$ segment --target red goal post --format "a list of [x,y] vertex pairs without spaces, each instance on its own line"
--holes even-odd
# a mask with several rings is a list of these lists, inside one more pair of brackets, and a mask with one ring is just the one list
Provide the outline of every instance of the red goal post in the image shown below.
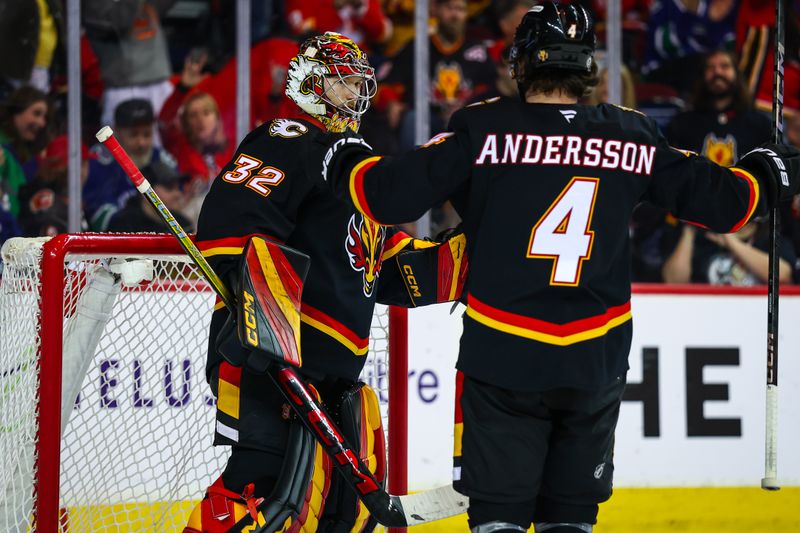
[[[227,449],[212,449],[214,403],[205,381],[204,365],[208,322],[215,295],[173,236],[150,234],[77,234],[44,239],[11,239],[3,248],[4,269],[0,283],[0,321],[3,325],[0,353],[0,448],[4,458],[0,473],[0,530],[44,532],[115,529],[119,531],[181,531],[189,510],[223,466]],[[369,356],[361,377],[378,390],[389,442],[389,493],[407,493],[407,325],[405,309],[379,307],[374,315]]]

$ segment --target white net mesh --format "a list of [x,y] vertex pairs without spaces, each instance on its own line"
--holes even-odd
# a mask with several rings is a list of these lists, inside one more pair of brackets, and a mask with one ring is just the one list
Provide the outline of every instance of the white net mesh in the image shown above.
[[[97,255],[67,255],[64,263],[63,323],[64,340],[61,354],[47,354],[41,364],[53,355],[62,357],[62,423],[59,510],[61,531],[180,531],[194,503],[223,468],[228,449],[211,447],[214,423],[214,401],[205,380],[207,330],[215,295],[185,256],[136,255],[139,265],[120,265],[125,258]],[[4,269],[0,286],[0,454],[0,531],[29,531],[36,492],[33,486],[36,452],[39,347],[41,340],[39,313],[42,293],[40,261],[42,241],[11,240],[3,248]],[[375,314],[371,352],[362,378],[378,390],[383,404],[385,428],[388,379],[388,313],[382,308]]]

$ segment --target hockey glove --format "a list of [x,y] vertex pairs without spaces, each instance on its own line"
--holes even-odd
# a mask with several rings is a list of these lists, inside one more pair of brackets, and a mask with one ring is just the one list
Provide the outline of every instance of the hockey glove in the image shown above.
[[771,208],[776,206],[778,202],[789,200],[800,190],[800,150],[791,146],[772,143],[765,143],[746,154],[735,165],[753,174],[762,184],[766,185],[768,206]]

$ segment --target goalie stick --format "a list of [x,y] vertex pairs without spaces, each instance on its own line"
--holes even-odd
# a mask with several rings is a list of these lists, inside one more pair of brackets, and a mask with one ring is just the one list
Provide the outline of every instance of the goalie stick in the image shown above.
[[[768,287],[766,386],[765,451],[765,474],[761,481],[762,488],[766,490],[779,490],[780,486],[777,479],[777,441],[778,391],[779,271],[778,239],[780,228],[779,207],[775,206],[770,211],[769,220]],[[783,143],[784,52],[785,0],[775,0],[775,34],[773,66],[772,142],[778,144]]]
[[[468,498],[456,492],[450,485],[411,495],[390,495],[381,487],[367,467],[344,439],[341,432],[309,391],[307,386],[291,366],[275,361],[270,368],[269,375],[306,427],[331,458],[333,464],[355,491],[370,513],[382,525],[392,528],[401,528],[437,520],[465,512]],[[106,126],[97,131],[96,138],[106,146],[136,187],[154,207],[184,249],[201,271],[205,278],[230,311],[235,309],[233,296],[165,205],[116,139],[111,128]]]

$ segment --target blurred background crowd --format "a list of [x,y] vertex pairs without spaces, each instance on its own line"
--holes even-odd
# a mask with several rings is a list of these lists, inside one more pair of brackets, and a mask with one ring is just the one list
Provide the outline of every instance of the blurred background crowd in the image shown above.
[[[82,226],[85,231],[164,231],[162,223],[94,135],[101,125],[111,125],[125,148],[181,223],[191,229],[210,184],[236,148],[236,83],[234,2],[219,0],[81,0]],[[771,137],[774,18],[774,0],[622,0],[622,104],[653,117],[672,146],[700,153],[723,165],[733,165],[740,156]],[[13,236],[52,235],[67,231],[68,192],[67,181],[65,0],[0,0],[0,243]],[[326,31],[337,31],[352,37],[366,50],[377,73],[379,88],[360,130],[378,152],[393,154],[414,147],[414,0],[251,0],[250,126],[299,112],[284,94],[287,65],[303,37]],[[489,98],[519,98],[506,64],[515,27],[536,0],[429,0],[430,134],[442,131],[455,109]],[[644,202],[636,211],[630,227],[634,281],[751,285],[767,280],[767,223],[756,219],[734,235],[718,235],[684,223]],[[800,0],[789,0],[785,68],[785,142],[800,146]],[[800,281],[800,197],[781,211],[780,273],[782,282]],[[587,105],[608,101],[608,83],[603,52],[606,0],[580,0],[594,14],[599,40],[600,83],[586,99]],[[430,235],[458,223],[458,216],[445,204],[431,213]]]

